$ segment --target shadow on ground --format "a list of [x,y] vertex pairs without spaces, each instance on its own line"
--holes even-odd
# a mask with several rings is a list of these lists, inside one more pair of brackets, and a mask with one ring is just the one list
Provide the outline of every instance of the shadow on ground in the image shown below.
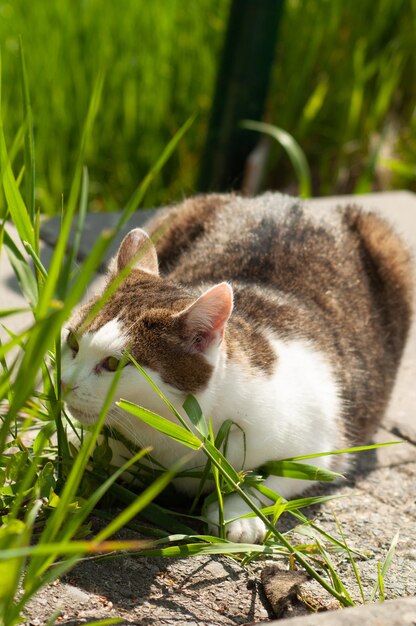
[[[138,555],[125,555],[121,558],[85,559],[61,581],[82,590],[91,598],[96,598],[115,615],[127,617],[123,624],[139,623],[148,626],[164,623],[175,624],[245,624],[258,620],[261,615],[266,619],[273,616],[262,586],[257,577],[242,569],[238,563],[225,557],[194,557],[190,559],[170,559],[159,557],[146,557]],[[372,450],[356,456],[355,471],[345,484],[352,486],[364,476],[377,467],[377,450]],[[340,485],[319,485],[310,491],[316,495],[336,495]],[[290,515],[284,515],[279,522],[279,530],[286,532],[294,528],[299,522]],[[78,626],[85,622],[86,617],[74,620],[71,614],[71,619],[59,622],[69,626]],[[321,506],[313,506],[304,511],[310,519],[320,514]],[[132,531],[123,530],[121,534],[122,538],[140,538]]]

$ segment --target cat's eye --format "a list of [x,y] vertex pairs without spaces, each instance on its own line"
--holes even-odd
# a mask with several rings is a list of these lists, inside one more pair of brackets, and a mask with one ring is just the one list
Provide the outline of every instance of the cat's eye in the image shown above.
[[67,344],[72,351],[72,352],[76,354],[79,350],[79,343],[77,338],[74,332],[70,331],[69,332],[66,340]]
[[113,356],[110,356],[105,359],[104,360],[101,365],[102,365],[103,369],[104,369],[111,372],[115,372],[119,366],[120,360]]

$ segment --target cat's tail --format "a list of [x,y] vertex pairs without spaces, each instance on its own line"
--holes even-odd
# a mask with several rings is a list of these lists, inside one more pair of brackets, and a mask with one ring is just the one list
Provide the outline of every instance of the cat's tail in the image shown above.
[[362,253],[362,259],[365,265],[372,284],[373,296],[378,299],[378,306],[383,316],[391,357],[398,363],[400,359],[411,322],[412,314],[413,290],[412,259],[408,248],[387,222],[375,213],[362,211],[352,206],[347,213],[350,229],[358,234]]

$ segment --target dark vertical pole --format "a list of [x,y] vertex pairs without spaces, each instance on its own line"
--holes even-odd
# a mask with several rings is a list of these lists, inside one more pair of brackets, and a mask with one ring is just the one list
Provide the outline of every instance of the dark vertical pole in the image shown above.
[[232,0],[225,42],[218,72],[210,122],[200,170],[199,191],[218,191],[238,188],[243,174],[245,161],[258,140],[257,135],[239,127],[240,121],[244,119],[260,120],[264,111],[264,107],[277,39],[278,27],[284,0]]

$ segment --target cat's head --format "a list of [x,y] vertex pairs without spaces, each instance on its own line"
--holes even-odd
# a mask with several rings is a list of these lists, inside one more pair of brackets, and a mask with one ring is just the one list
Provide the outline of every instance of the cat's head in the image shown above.
[[[92,423],[98,416],[120,360],[127,350],[169,397],[179,396],[204,390],[208,385],[221,353],[221,346],[227,321],[232,311],[232,289],[227,283],[221,283],[207,289],[198,295],[159,276],[156,250],[148,235],[140,229],[134,229],[127,234],[110,266],[108,285],[121,273],[126,273],[125,279],[92,319],[90,314],[98,298],[82,306],[62,331],[62,385],[64,398],[72,414],[83,422]],[[135,366],[127,359],[120,376],[115,399],[122,397],[154,410],[158,407],[153,401],[156,394]]]

